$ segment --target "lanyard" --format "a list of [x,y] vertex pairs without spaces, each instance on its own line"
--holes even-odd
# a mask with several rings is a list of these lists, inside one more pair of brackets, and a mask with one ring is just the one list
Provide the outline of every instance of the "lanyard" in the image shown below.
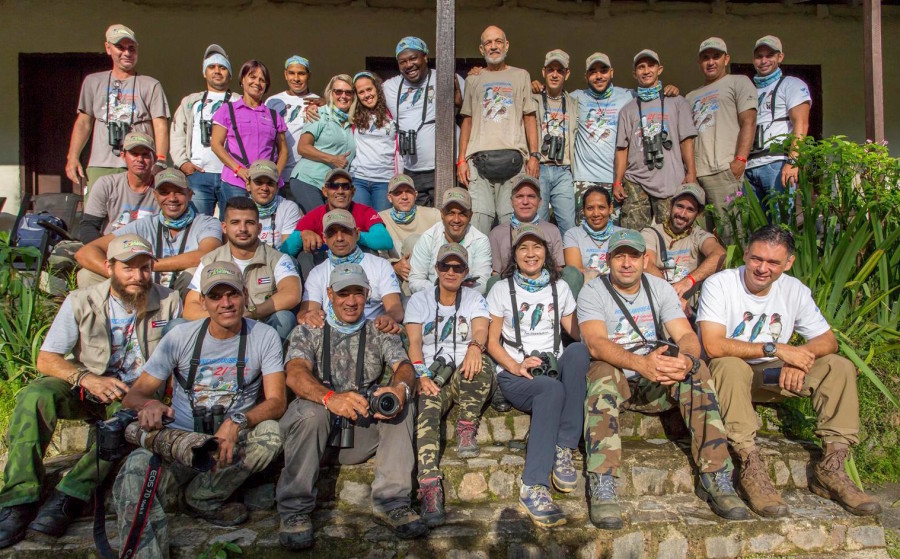
[[[163,240],[163,235],[162,231],[163,227],[162,223],[157,222],[157,231],[155,256],[157,260],[163,258],[162,249]],[[192,224],[191,222],[184,230],[182,239],[179,250],[177,254],[183,254],[185,249],[187,240]],[[173,272],[167,287],[171,288],[174,283],[175,279],[178,275],[178,272]],[[155,278],[158,283],[159,281],[161,272],[155,272]],[[169,242],[168,227],[165,242],[171,246]]]
[[[331,350],[331,325],[326,321],[323,334],[323,382],[330,388],[335,388],[332,382],[331,369],[331,363],[332,359]],[[362,391],[365,351],[366,329],[365,324],[360,330],[359,337],[359,342],[356,363],[356,389],[358,393]]]
[[[547,133],[549,134],[549,120],[548,98],[546,90],[542,91],[543,115],[543,120],[547,125]],[[563,116],[562,119],[563,124],[559,126],[563,132],[562,136],[565,141],[566,134],[566,127],[564,126],[566,113],[567,113],[566,98],[565,92],[562,92],[560,97],[561,101],[561,112]]]
[[[457,317],[461,304],[461,288],[456,292],[454,313],[451,318],[452,322],[453,350],[451,361],[455,363],[456,357],[457,341],[456,337],[457,327]],[[435,298],[436,304],[434,334],[434,357],[436,358],[439,352],[438,343],[438,334],[440,302],[440,286],[435,286]]]
[[[640,136],[643,143],[645,133],[643,124],[642,101],[639,96],[634,99],[636,100],[639,113],[639,118]],[[665,114],[664,103],[665,97],[661,91],[659,97],[661,108],[660,125],[662,131],[667,133],[665,121]],[[649,119],[648,124],[649,126]]]
[[[435,121],[426,122],[428,99],[428,92],[431,75],[431,70],[429,70],[424,89],[424,94],[422,114],[420,124],[416,130],[417,133],[426,123],[430,123]],[[399,129],[399,109],[401,101],[401,95],[403,88],[403,80],[402,78],[398,88],[396,103],[397,124]]]
[[[600,276],[603,284],[636,334],[640,337],[643,342],[643,346],[637,346],[627,350],[632,352],[642,347],[646,347],[650,343],[643,334],[632,315],[623,302],[621,297],[612,285],[608,276]],[[656,339],[660,340],[663,339],[663,327],[657,316],[654,306],[649,284],[646,275],[642,274],[641,279],[641,283],[647,297],[656,334]]]
[[[189,372],[185,382],[181,382],[176,369],[175,379],[187,394],[192,410],[194,406],[194,393],[193,388],[202,352],[202,345],[209,328],[210,319],[206,318],[200,328],[195,342],[193,355],[190,361]],[[240,397],[244,391],[245,387],[244,371],[246,366],[246,349],[248,333],[247,320],[242,318],[236,365],[236,372],[238,389],[226,410],[226,414]]]
[[[131,110],[129,121],[129,128],[134,124],[134,117],[138,96],[137,81],[138,73],[134,74],[132,87],[133,87]],[[112,83],[112,71],[110,71],[108,79],[107,92],[106,101],[107,99],[106,108],[106,123],[109,123],[110,108],[109,95],[110,87]],[[121,93],[122,89],[116,88]],[[119,79],[115,81],[119,84]]]
[[[200,104],[200,108],[199,113],[201,125],[206,122],[211,122],[203,119],[203,112],[206,102],[209,91],[208,89],[204,91]],[[232,93],[229,88],[227,89],[224,96],[223,101],[227,102],[230,100]]]

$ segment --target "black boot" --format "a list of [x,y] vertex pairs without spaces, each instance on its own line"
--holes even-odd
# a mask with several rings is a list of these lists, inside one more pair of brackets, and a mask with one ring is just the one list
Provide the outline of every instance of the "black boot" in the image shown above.
[[37,513],[38,509],[38,503],[27,503],[23,504],[3,507],[0,511],[0,549],[14,545],[23,539],[25,535],[26,528]]
[[491,406],[494,410],[498,412],[503,413],[510,411],[512,407],[511,405],[503,395],[501,390],[498,387],[494,392],[491,401]]
[[86,502],[63,493],[55,489],[41,508],[37,516],[27,527],[31,530],[54,537],[60,537],[65,533],[71,523],[80,516]]

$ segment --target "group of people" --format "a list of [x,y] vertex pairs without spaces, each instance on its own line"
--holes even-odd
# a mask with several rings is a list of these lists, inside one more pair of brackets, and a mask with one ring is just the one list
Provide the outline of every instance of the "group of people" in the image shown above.
[[[485,406],[531,414],[519,505],[538,528],[566,523],[552,493],[576,490],[578,445],[583,438],[592,523],[607,530],[624,526],[616,491],[622,450],[617,419],[623,409],[652,413],[676,407],[689,428],[699,495],[724,519],[787,515],[756,442],[755,403],[810,396],[824,450],[810,477],[810,489],[858,515],[879,514],[880,507],[844,474],[844,462],[860,431],[855,367],[837,354],[837,341],[807,287],[790,276],[795,241],[775,224],[752,233],[741,268],[724,269],[725,247],[703,224],[704,210],[738,188],[747,165],[767,192],[797,176],[791,161],[775,153],[763,167],[748,164],[757,117],[750,80],[726,75],[728,51],[719,38],[703,42],[698,58],[708,84],[684,99],[662,89],[657,53],[642,50],[634,59],[637,94],[612,86],[612,65],[602,52],[587,57],[587,90],[564,93],[570,57],[558,49],[547,54],[543,85],[504,63],[509,44],[499,28],[486,28],[480,42],[487,66],[460,83],[454,101],[461,109],[459,183],[434,201],[434,72],[427,69],[427,46],[410,36],[396,46],[401,76],[385,83],[367,72],[332,77],[322,102],[308,92],[309,60],[293,55],[284,65],[289,90],[262,102],[270,82],[267,68],[251,60],[240,71],[243,98],[228,91],[231,67],[223,48],[211,44],[202,63],[209,90],[185,97],[166,135],[166,103],[144,102],[145,95],[162,95],[157,81],[133,73],[138,43],[130,29],[116,24],[106,34],[113,72],[86,77],[68,170],[93,182],[79,232],[84,244],[75,250],[80,288],[67,295],[41,347],[36,366],[42,376],[21,390],[9,429],[9,456],[0,493],[0,547],[13,545],[29,531],[61,536],[113,468],[92,447],[41,504],[42,459],[58,418],[104,419],[121,407],[135,410],[142,430],[193,429],[195,415],[223,406],[216,469],[202,474],[172,462],[164,465],[146,523],[134,524],[153,454],[141,448],[128,455],[112,486],[120,537],[136,558],[168,555],[166,507],[183,487],[183,511],[217,525],[234,526],[248,519],[248,508],[234,495],[246,480],[285,454],[275,493],[283,547],[300,550],[312,546],[317,477],[321,463],[355,464],[374,457],[373,516],[400,538],[418,538],[445,522],[440,426],[452,405],[458,406],[457,455],[478,457],[478,425]],[[757,85],[796,101],[799,87],[778,75],[782,44],[772,36],[756,44]],[[758,99],[774,116],[762,135],[787,126],[802,134],[803,115],[773,93]],[[92,164],[81,170],[76,158],[94,125]],[[123,121],[130,126],[117,147],[111,144]],[[741,467],[735,476],[730,445]],[[791,346],[795,332],[806,343]]]

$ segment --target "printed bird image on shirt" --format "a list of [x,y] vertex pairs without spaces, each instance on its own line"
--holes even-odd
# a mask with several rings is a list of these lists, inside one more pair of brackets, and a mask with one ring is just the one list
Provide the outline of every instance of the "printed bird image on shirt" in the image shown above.
[[513,100],[513,88],[511,83],[505,82],[486,84],[482,105],[482,117],[487,120],[494,122],[499,122],[507,120],[512,112],[514,103]]
[[205,104],[203,105],[202,110],[203,113],[201,117],[201,113],[200,100],[194,105],[195,111],[194,119],[201,118],[204,120],[211,120],[212,117],[223,104],[223,100],[214,101],[211,99],[207,99]]
[[613,108],[606,109],[600,108],[590,108],[584,124],[588,134],[587,135],[590,140],[596,143],[602,143],[608,141],[615,141],[614,134],[617,127],[617,110]]
[[441,331],[439,339],[442,342],[449,337],[452,332],[454,325],[454,321],[451,315],[450,319],[445,322]]
[[543,310],[545,306],[543,303],[537,303],[535,307],[532,312],[530,324],[530,330],[534,331],[540,321],[543,314]]
[[757,321],[754,325],[751,333],[749,338],[749,342],[754,342],[759,335],[762,331],[762,329],[765,324],[767,315],[766,313],[762,313]]
[[464,316],[460,316],[458,319],[458,323],[457,330],[459,334],[462,341],[467,341],[469,333],[469,325]]
[[622,313],[617,307],[614,314],[618,323],[608,334],[609,339],[615,343],[625,346],[627,348],[636,344],[643,343],[643,339],[652,340],[656,339],[656,331],[654,326],[652,313],[649,305],[645,304],[638,307],[631,307],[629,310],[635,322],[640,329],[640,333],[635,331],[629,320]]
[[542,134],[549,134],[553,136],[562,136],[568,132],[568,115],[559,111],[549,111],[547,120],[542,120]]
[[143,367],[143,360],[140,348],[134,336],[134,315],[124,318],[110,317],[111,335],[111,346],[112,352],[110,357],[108,370],[117,372],[118,378],[124,382],[131,383],[137,379]]
[[735,339],[740,337],[746,330],[748,325],[752,320],[754,316],[752,312],[746,311],[743,314],[743,319],[741,323],[737,325],[730,337]]
[[530,304],[526,302],[522,302],[520,306],[517,315],[517,319],[520,324],[522,323],[525,313],[530,307]]
[[132,115],[137,116],[137,110],[134,106],[134,96],[133,87],[134,79],[130,79],[124,84],[116,80],[111,84],[108,90],[108,122],[133,122]]
[[692,107],[693,119],[699,133],[715,125],[715,115],[719,107],[719,93],[717,89],[709,92],[695,100]]
[[606,260],[607,255],[605,250],[601,251],[598,249],[597,251],[593,252],[589,258],[586,268],[596,270],[600,275],[604,275],[608,274],[609,270]]
[[196,379],[193,387],[195,404],[208,407],[218,404],[226,406],[230,405],[234,394],[237,390],[237,357],[200,358]]
[[777,313],[772,313],[769,328],[769,332],[772,338],[772,342],[778,343],[780,335],[782,331],[781,315]]
[[127,206],[123,206],[122,211],[118,218],[113,223],[111,227],[111,231],[114,231],[134,221],[153,214],[158,211],[152,208],[135,208]]
[[[433,320],[425,324],[423,332],[424,332],[424,335],[428,335],[434,331],[436,327],[436,321]],[[437,322],[441,322],[445,319],[439,315],[437,317]]]

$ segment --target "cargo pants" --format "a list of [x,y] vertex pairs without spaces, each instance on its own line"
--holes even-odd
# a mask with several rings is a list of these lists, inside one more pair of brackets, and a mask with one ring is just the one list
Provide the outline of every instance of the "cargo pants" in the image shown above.
[[638,231],[651,225],[655,221],[663,224],[668,218],[670,210],[670,198],[659,198],[649,195],[640,184],[632,182],[626,179],[623,183],[623,187],[626,193],[626,198],[622,203],[619,223],[621,227]]

